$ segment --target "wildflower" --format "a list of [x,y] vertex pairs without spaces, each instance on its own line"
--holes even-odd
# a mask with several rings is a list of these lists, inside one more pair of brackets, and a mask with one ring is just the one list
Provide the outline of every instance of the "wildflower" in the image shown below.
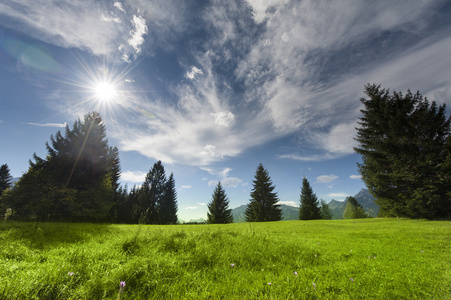
[[125,281],[120,281],[120,287],[118,295],[118,298],[116,299],[120,300],[121,293],[122,293],[124,288],[126,284]]
[[354,279],[353,278],[349,278],[351,282],[354,282]]
[[231,263],[230,265],[231,267],[235,267],[235,263]]
[[271,286],[273,284],[270,282],[268,282],[268,285]]
[[68,272],[69,277],[70,276],[73,276],[75,274],[72,272]]
[[421,250],[421,253],[424,253],[424,250]]
[[313,286],[316,291],[316,284],[314,283],[312,283]]
[[296,270],[295,272],[294,270],[293,275],[298,276],[298,274]]

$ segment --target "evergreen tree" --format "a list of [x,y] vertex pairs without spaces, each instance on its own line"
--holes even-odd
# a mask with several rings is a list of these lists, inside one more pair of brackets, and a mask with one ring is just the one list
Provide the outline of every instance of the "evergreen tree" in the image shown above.
[[299,220],[308,220],[321,219],[321,213],[318,200],[316,195],[314,194],[312,189],[306,177],[303,177],[301,192],[300,201]]
[[106,129],[99,114],[95,112],[85,115],[83,122],[79,119],[75,121],[72,130],[66,125],[65,136],[59,130],[56,135],[50,137],[50,143],[46,143],[48,153],[45,159],[41,158],[34,154],[34,161],[30,161],[30,168],[20,179],[15,189],[8,196],[8,200],[12,208],[17,210],[15,214],[23,218],[34,216],[44,220],[62,220],[105,221],[109,219],[114,202],[114,194],[117,189],[117,180],[120,173],[119,160],[117,149],[109,147],[106,137]]
[[143,223],[151,224],[155,224],[159,223],[160,207],[162,202],[164,198],[166,186],[166,177],[164,167],[160,160],[153,165],[153,166],[146,176],[145,180],[140,190],[140,200],[142,220]]
[[364,210],[358,201],[353,197],[348,197],[347,199],[347,203],[343,214],[343,218],[346,219],[366,218],[368,217]]
[[219,181],[213,193],[211,202],[208,204],[207,223],[212,224],[224,224],[233,222],[233,216],[229,207],[229,201],[223,188]]
[[160,209],[159,213],[160,217],[160,224],[176,224],[178,220],[177,215],[178,206],[177,203],[177,195],[175,186],[175,182],[174,177],[172,172],[167,181],[165,186],[164,195],[160,204]]
[[327,220],[331,220],[332,218],[332,213],[328,204],[324,203],[326,202],[322,200],[320,202],[320,212],[321,218]]
[[246,208],[245,213],[247,222],[278,221],[282,219],[282,212],[280,207],[277,203],[279,201],[277,193],[273,192],[275,188],[270,178],[268,171],[260,164],[257,169],[255,176],[255,180],[253,180],[253,188],[251,192],[251,198]]
[[362,156],[362,164],[358,165],[363,180],[380,206],[379,216],[389,216],[423,218],[445,218],[451,216],[451,150],[450,125],[451,119],[446,117],[445,105],[439,106],[433,101],[430,105],[428,100],[422,97],[419,93],[413,94],[409,91],[404,95],[398,92],[389,93],[389,90],[381,89],[379,85],[368,85],[364,89],[369,99],[361,98],[364,107],[357,131],[356,139],[360,145],[353,149]]
[[10,175],[10,171],[8,166],[7,164],[3,164],[0,168],[0,198],[4,190],[8,189],[11,185],[12,176]]

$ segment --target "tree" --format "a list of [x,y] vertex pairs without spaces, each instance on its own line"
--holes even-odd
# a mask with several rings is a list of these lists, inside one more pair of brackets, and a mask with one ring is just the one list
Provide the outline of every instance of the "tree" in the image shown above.
[[67,125],[64,136],[60,131],[50,137],[50,143],[46,142],[47,152],[46,158],[41,158],[34,154],[34,161],[30,160],[30,168],[21,178],[14,189],[8,196],[8,200],[12,208],[22,217],[30,217],[34,216],[40,219],[92,221],[105,221],[109,219],[114,202],[114,195],[117,190],[120,171],[120,166],[117,148],[109,148],[106,136],[106,128],[99,114],[94,112],[84,116],[84,120],[76,120],[71,130]]
[[215,188],[212,198],[211,202],[208,204],[207,223],[212,224],[224,224],[233,222],[233,216],[229,207],[229,201],[223,188],[220,181],[217,185]]
[[450,125],[451,119],[446,117],[446,105],[438,106],[434,101],[430,104],[418,91],[415,95],[408,91],[405,96],[399,92],[389,93],[389,90],[381,89],[379,85],[373,85],[367,84],[365,88],[365,92],[369,99],[361,98],[364,107],[361,111],[363,115],[358,124],[356,141],[360,144],[353,149],[362,156],[362,164],[358,164],[361,175],[371,194],[376,198],[380,207],[379,216],[386,216],[422,218],[445,218],[451,216],[451,148]]
[[10,171],[8,166],[7,164],[3,164],[0,168],[0,198],[4,190],[8,189],[11,185],[12,176],[10,175]]
[[343,215],[343,219],[348,219],[367,218],[368,216],[360,204],[353,196],[347,198],[347,202]]
[[321,219],[321,213],[318,200],[316,195],[314,194],[312,189],[306,177],[303,177],[302,184],[301,192],[300,201],[299,220],[308,220]]
[[282,219],[282,212],[280,207],[277,203],[279,201],[277,193],[273,192],[275,188],[270,178],[268,171],[264,168],[262,164],[259,164],[255,176],[255,180],[253,180],[253,188],[251,192],[251,198],[246,208],[245,213],[247,222],[278,221]]
[[332,213],[328,204],[324,203],[326,202],[322,200],[320,202],[320,212],[321,218],[327,220],[331,220],[332,218]]
[[166,183],[164,191],[164,195],[160,204],[159,219],[159,224],[176,224],[178,220],[177,215],[178,206],[177,203],[177,195],[175,186],[175,182],[173,173],[171,173]]

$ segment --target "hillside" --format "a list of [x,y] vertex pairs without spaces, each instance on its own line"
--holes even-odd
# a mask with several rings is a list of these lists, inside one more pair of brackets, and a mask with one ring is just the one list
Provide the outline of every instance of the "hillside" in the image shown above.
[[[299,208],[286,205],[281,205],[283,217],[282,220],[286,221],[287,220],[298,220],[299,216]],[[245,215],[245,211],[247,204],[246,205],[242,205],[231,210],[234,218],[234,223],[239,223],[246,222]]]

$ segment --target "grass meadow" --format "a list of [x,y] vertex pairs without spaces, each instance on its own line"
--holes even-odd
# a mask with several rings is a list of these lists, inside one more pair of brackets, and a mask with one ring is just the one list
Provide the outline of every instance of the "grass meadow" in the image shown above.
[[[0,299],[261,299],[451,299],[451,222],[393,219],[360,219],[352,220],[287,221],[263,223],[244,223],[221,225],[178,225],[174,226],[43,223],[1,222],[0,227]],[[125,281],[125,287],[120,288],[120,281]]]

